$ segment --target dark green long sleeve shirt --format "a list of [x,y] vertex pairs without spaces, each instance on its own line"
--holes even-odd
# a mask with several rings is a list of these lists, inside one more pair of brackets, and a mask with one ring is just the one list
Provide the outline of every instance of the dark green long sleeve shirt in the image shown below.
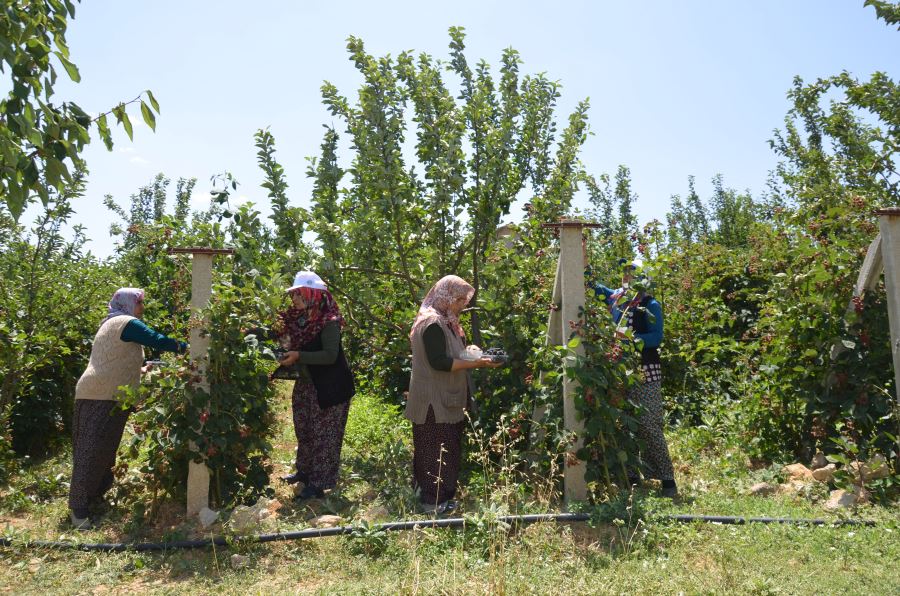
[[428,361],[432,368],[439,371],[450,372],[455,358],[451,355],[447,354],[446,345],[446,340],[444,332],[438,323],[433,323],[425,329],[423,336],[423,341]]
[[124,326],[120,338],[124,342],[133,342],[150,348],[154,350],[182,353],[187,349],[187,343],[170,338],[163,334],[156,331],[148,326],[142,321],[138,319],[133,319]]
[[318,351],[303,351],[299,352],[299,362],[308,365],[326,365],[333,364],[337,359],[340,348],[340,327],[338,322],[329,322],[322,328],[321,335],[322,349]]

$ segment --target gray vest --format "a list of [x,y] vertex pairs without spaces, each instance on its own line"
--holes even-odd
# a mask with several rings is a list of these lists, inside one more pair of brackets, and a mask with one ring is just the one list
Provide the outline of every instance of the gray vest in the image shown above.
[[444,332],[447,354],[454,358],[458,358],[459,353],[465,349],[464,341],[436,317],[423,322],[413,334],[411,338],[412,356],[412,370],[405,416],[415,424],[425,424],[429,405],[433,408],[436,423],[455,423],[463,420],[471,387],[471,375],[469,369],[452,372],[434,370],[428,361],[423,339],[425,329],[433,322],[437,322]]

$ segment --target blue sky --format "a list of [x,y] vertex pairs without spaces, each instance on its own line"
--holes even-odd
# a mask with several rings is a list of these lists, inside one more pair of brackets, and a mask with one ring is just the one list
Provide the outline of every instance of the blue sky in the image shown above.
[[631,167],[640,221],[664,217],[673,193],[685,194],[688,174],[696,176],[700,195],[710,196],[712,176],[722,173],[727,186],[761,195],[776,159],[767,142],[789,108],[785,95],[795,74],[810,80],[847,70],[862,78],[880,69],[896,80],[900,69],[900,33],[881,22],[858,0],[649,1],[639,2],[518,1],[394,2],[185,1],[89,0],[80,5],[66,37],[83,79],[77,86],[64,81],[57,86],[58,99],[73,100],[94,113],[151,88],[162,106],[156,133],[138,125],[133,143],[120,131],[113,152],[107,152],[98,140],[85,154],[91,171],[87,195],[76,203],[76,222],[86,225],[94,253],[107,256],[114,247],[107,230],[112,218],[100,202],[109,193],[121,203],[161,171],[171,178],[198,177],[195,206],[205,208],[210,176],[228,170],[241,182],[237,194],[264,206],[266,199],[256,162],[253,133],[268,126],[277,139],[278,159],[285,167],[293,204],[308,205],[311,183],[305,178],[306,157],[317,155],[324,124],[333,122],[321,102],[319,87],[324,79],[332,82],[352,98],[361,79],[347,57],[345,41],[350,34],[363,38],[369,52],[378,55],[413,50],[447,58],[448,26],[465,26],[470,63],[482,58],[497,66],[503,47],[515,47],[524,61],[520,72],[544,72],[563,84],[558,119],[562,124],[577,101],[589,96],[591,135],[580,157],[591,174],[614,173],[619,163]]

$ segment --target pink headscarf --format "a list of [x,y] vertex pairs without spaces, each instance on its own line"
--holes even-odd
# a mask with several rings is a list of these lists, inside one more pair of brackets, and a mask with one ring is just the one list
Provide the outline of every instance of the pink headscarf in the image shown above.
[[137,288],[121,288],[116,290],[108,304],[108,314],[101,324],[111,318],[122,315],[135,316],[135,310],[138,303],[144,299],[144,290]]
[[436,318],[443,322],[455,333],[460,337],[464,337],[464,332],[459,321],[459,314],[451,311],[449,307],[457,300],[464,295],[467,304],[472,298],[476,290],[466,281],[456,275],[449,275],[440,279],[427,293],[420,307],[410,333],[411,337],[421,325],[432,322]]

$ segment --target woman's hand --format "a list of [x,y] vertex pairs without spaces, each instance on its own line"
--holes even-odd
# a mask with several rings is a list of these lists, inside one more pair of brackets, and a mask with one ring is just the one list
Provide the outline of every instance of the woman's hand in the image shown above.
[[455,372],[461,370],[480,368],[496,368],[503,365],[499,362],[494,362],[490,356],[483,356],[476,360],[467,360],[456,358],[454,360],[450,372]]
[[498,368],[504,364],[501,362],[496,362],[489,356],[482,356],[479,360],[475,361],[477,368]]
[[300,356],[299,351],[289,351],[285,353],[285,356],[278,363],[283,366],[290,366],[297,362]]

